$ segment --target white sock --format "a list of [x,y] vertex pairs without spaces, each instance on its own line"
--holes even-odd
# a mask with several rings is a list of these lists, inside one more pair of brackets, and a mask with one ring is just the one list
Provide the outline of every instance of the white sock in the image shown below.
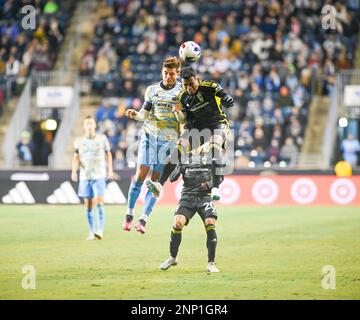
[[140,217],[139,221],[140,220],[145,220],[143,221],[147,222],[148,217],[149,216],[143,213]]
[[134,208],[130,209],[132,208],[128,208],[126,214],[127,215],[135,216],[134,215]]

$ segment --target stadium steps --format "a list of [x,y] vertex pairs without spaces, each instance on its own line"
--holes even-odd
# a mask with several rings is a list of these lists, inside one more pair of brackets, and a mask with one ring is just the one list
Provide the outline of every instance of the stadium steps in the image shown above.
[[[6,133],[12,117],[17,105],[19,98],[20,97],[14,97],[16,98],[9,99],[6,105],[6,107],[2,116],[0,119],[0,148],[3,145]],[[3,154],[4,153],[0,152],[0,168],[4,168],[4,163]]]
[[323,163],[322,153],[323,137],[326,121],[328,113],[329,103],[329,96],[315,96],[313,99],[309,109],[308,122],[307,128],[305,134],[304,140],[299,158],[299,167],[306,168],[318,169],[322,167]]
[[[90,44],[93,36],[94,21],[96,21],[97,12],[93,9],[96,7],[96,1],[89,1],[83,0],[78,2],[73,17],[67,31],[66,36],[54,68],[54,70],[62,70],[66,64],[65,70],[66,70],[64,83],[68,84],[72,84],[75,80],[82,55],[85,51],[86,47]],[[70,60],[67,60],[68,53],[70,56]],[[85,14],[86,18],[83,18]]]
[[101,98],[96,96],[82,96],[80,102],[80,108],[79,113],[74,126],[71,133],[71,139],[69,140],[65,155],[64,156],[63,165],[63,169],[67,169],[71,168],[71,163],[74,149],[73,148],[73,144],[76,138],[84,134],[83,129],[83,121],[86,116],[90,115],[95,116],[95,113],[101,102]]

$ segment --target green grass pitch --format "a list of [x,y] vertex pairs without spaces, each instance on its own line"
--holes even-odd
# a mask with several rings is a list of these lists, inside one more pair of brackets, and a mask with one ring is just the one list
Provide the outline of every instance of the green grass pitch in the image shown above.
[[[148,224],[146,235],[140,235],[133,230],[129,233],[123,231],[121,225],[125,210],[125,206],[106,206],[106,228],[104,241],[86,241],[87,227],[83,206],[52,206],[48,205],[20,206],[0,205],[0,299],[360,299],[360,207],[218,207],[219,217],[217,228],[218,237],[217,264],[221,272],[217,274],[206,274],[207,257],[205,232],[199,217],[195,216],[188,227],[184,229],[182,242],[179,253],[179,265],[162,272],[158,266],[169,254],[169,238],[173,217],[174,207],[157,205]],[[36,289],[24,290],[21,285],[24,275],[21,268],[25,265],[34,265],[36,272]],[[336,289],[322,289],[322,267],[330,264],[336,269]],[[137,209],[138,216],[141,209],[140,205]]]

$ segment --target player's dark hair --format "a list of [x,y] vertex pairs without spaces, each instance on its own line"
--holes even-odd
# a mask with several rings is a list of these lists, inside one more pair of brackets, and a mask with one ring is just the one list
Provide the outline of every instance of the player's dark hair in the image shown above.
[[191,67],[184,67],[180,72],[180,77],[183,79],[188,79],[192,77],[196,76],[196,74],[195,70]]
[[170,68],[176,68],[178,71],[180,68],[180,63],[181,65],[180,59],[175,56],[171,57],[169,57],[164,60],[163,63],[163,67]]
[[90,119],[95,120],[95,118],[93,116],[89,115],[87,116],[86,116],[85,120],[89,120]]

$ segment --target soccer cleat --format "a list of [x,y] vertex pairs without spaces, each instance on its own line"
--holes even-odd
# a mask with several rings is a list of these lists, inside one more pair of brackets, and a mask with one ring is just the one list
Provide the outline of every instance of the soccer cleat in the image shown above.
[[122,225],[124,230],[126,231],[130,231],[132,227],[132,219],[128,219],[128,217],[126,217],[123,223],[123,225]]
[[220,199],[221,197],[219,188],[214,187],[214,188],[211,189],[211,199],[215,201],[221,200]]
[[160,269],[162,270],[166,270],[172,266],[176,266],[177,264],[176,258],[174,258],[170,256],[169,258],[160,265]]
[[209,262],[207,266],[207,272],[214,273],[218,273],[219,271],[219,270],[216,266],[214,262]]
[[135,226],[135,230],[140,233],[143,234],[144,234],[146,230],[145,227],[141,221],[139,221]]
[[95,238],[98,240],[102,240],[103,236],[103,233],[102,232],[98,232],[94,234]]
[[89,234],[88,238],[85,240],[90,240],[88,241],[92,240],[95,240],[95,238],[94,234]]
[[146,184],[147,188],[148,188],[155,198],[157,198],[159,197],[162,190],[162,185],[158,182],[153,181],[150,179],[149,178],[146,182]]

